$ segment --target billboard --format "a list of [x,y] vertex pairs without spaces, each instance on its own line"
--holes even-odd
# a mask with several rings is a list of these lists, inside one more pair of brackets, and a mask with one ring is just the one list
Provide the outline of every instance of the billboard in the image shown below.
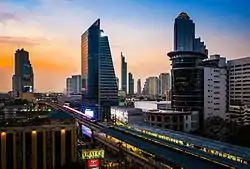
[[94,111],[90,109],[85,109],[85,113],[87,116],[94,117]]
[[105,149],[95,149],[91,150],[82,150],[82,159],[95,159],[104,158],[105,151],[103,150]]
[[91,138],[92,137],[92,133],[91,129],[90,129],[87,127],[83,125],[81,126],[82,134],[83,134]]
[[23,86],[22,92],[25,93],[32,93],[33,91],[33,87],[29,85],[25,85],[27,86]]

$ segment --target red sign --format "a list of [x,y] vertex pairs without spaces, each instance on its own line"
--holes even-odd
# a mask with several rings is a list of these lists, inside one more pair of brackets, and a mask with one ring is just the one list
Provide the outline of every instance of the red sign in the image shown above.
[[89,168],[93,168],[101,166],[100,165],[100,159],[88,159],[87,162],[87,167]]

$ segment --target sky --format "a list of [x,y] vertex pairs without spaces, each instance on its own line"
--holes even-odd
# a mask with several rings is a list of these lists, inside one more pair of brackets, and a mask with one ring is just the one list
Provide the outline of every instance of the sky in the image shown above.
[[139,77],[144,82],[145,78],[151,76],[157,76],[161,73],[170,72],[170,63],[166,54],[172,50],[173,46],[173,28],[174,20],[180,12],[187,12],[194,21],[196,25],[196,36],[202,38],[207,46],[210,54],[220,54],[228,59],[232,59],[250,56],[250,10],[248,10],[250,4],[249,0],[149,0],[0,0],[0,91],[7,91],[11,90],[11,78],[13,74],[14,56],[16,49],[23,48],[30,52],[30,59],[34,69],[35,87],[35,91],[43,92],[46,91],[58,91],[62,92],[66,87],[66,78],[75,74],[80,74],[80,39],[81,35],[97,18],[101,18],[101,26],[109,38],[116,75],[120,78],[121,70],[120,52],[123,52],[128,63],[128,72],[133,72],[135,83]]

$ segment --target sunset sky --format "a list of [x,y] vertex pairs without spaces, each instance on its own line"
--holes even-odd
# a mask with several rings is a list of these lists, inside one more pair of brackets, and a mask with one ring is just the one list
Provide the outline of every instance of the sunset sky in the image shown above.
[[120,77],[120,52],[123,52],[128,63],[128,71],[133,73],[136,81],[139,77],[144,81],[147,76],[157,76],[162,72],[169,72],[170,64],[166,53],[172,50],[173,34],[173,27],[174,19],[179,13],[183,11],[187,12],[196,24],[196,35],[201,37],[205,42],[209,50],[210,54],[218,53],[230,59],[250,56],[250,0],[136,0],[0,0],[0,91],[6,91],[11,90],[11,79],[13,72],[13,59],[16,48],[23,48],[30,52],[30,58],[33,66],[35,77],[35,90],[40,92],[47,91],[63,91],[65,88],[65,78],[74,74],[80,74],[80,36],[97,18],[101,18],[101,26],[109,37],[116,72],[116,76]]

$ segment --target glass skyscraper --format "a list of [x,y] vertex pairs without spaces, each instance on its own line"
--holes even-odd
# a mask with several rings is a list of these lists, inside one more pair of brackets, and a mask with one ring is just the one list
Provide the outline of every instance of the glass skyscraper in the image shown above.
[[192,51],[194,48],[195,30],[195,25],[188,15],[185,13],[183,12],[178,15],[179,16],[175,19],[174,30],[174,50],[177,51]]
[[100,28],[100,19],[97,19],[88,29],[81,37],[81,64],[82,86],[82,95],[83,107],[84,109],[89,108],[94,110],[96,119],[104,120],[104,110],[108,111],[107,107],[118,104],[118,91],[111,53],[108,38]]

